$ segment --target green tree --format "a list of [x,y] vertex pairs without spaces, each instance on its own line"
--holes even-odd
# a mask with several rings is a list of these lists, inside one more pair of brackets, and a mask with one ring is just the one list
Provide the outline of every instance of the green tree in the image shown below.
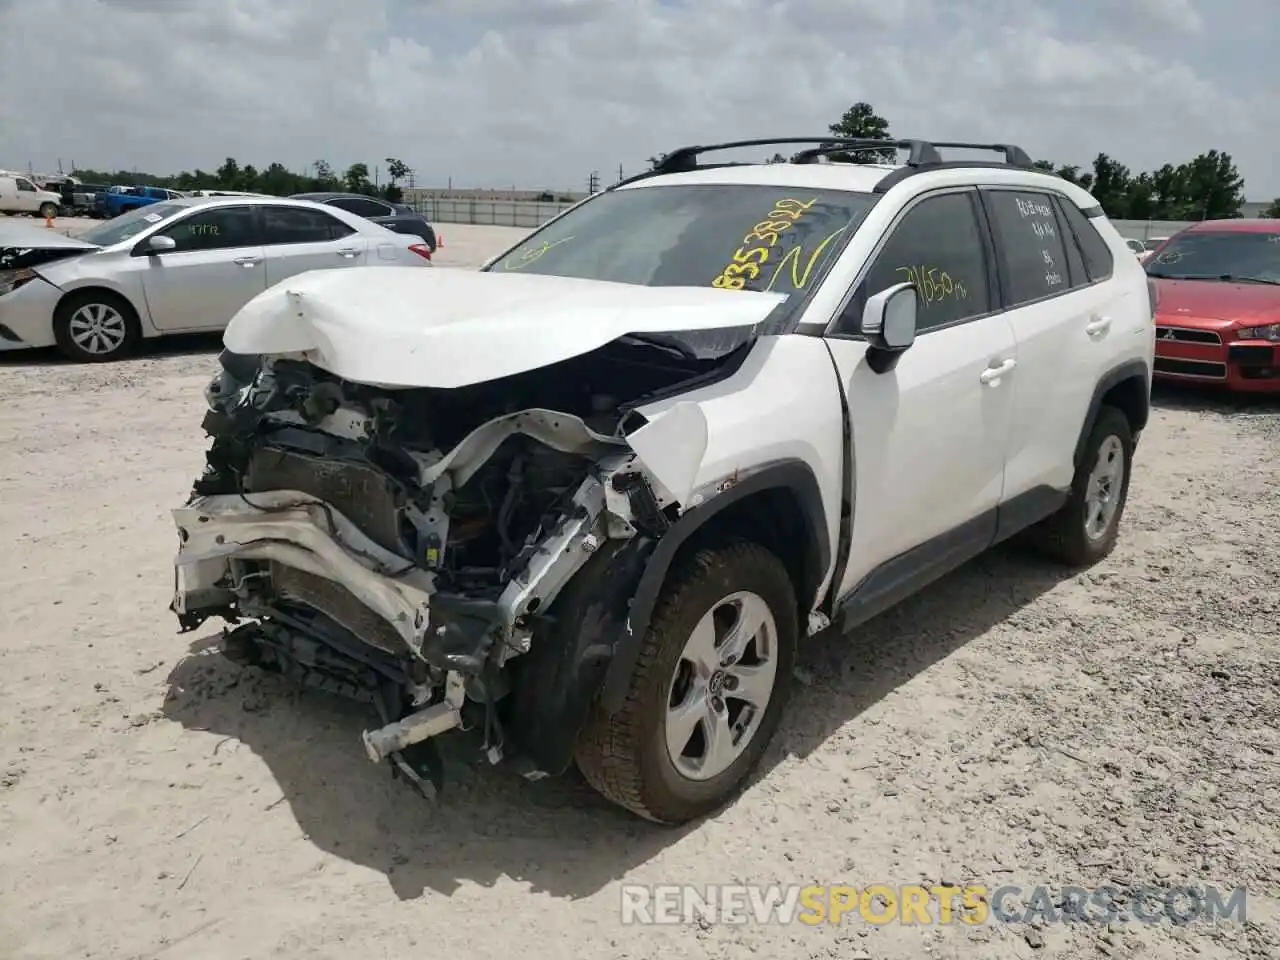
[[387,165],[388,176],[392,185],[396,184],[401,180],[407,178],[410,172],[409,166],[400,159],[388,157],[385,161]]
[[354,193],[367,193],[371,187],[369,180],[369,171],[367,165],[363,163],[356,163],[349,166],[343,176],[343,181],[348,191]]
[[1128,219],[1127,201],[1130,189],[1131,177],[1129,169],[1104,153],[1099,153],[1093,163],[1093,182],[1091,192],[1099,202],[1107,216],[1114,219]]
[[228,157],[216,171],[216,175],[219,185],[227,189],[239,189],[241,173],[238,163],[234,158]]
[[1185,219],[1219,219],[1240,217],[1240,206],[1244,203],[1243,182],[1229,154],[1215,150],[1211,150],[1194,158],[1187,166],[1186,176],[1187,204],[1191,216]]
[[[885,118],[877,114],[871,104],[860,100],[846,110],[838,122],[829,125],[829,132],[840,138],[882,140],[890,139],[889,124]],[[895,150],[858,150],[830,155],[831,159],[845,162],[866,163],[892,162],[896,154]]]
[[1273,218],[1280,219],[1280,196],[1273,200],[1268,208],[1262,212],[1261,216],[1267,218]]

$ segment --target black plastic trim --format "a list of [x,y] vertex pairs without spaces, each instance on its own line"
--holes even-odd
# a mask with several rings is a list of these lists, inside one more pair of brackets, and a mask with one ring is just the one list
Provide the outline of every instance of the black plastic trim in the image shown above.
[[1134,426],[1134,434],[1140,432],[1146,425],[1149,413],[1151,370],[1145,362],[1140,360],[1129,360],[1110,370],[1101,377],[1095,386],[1074,452],[1073,464],[1078,468],[1085,456],[1087,440],[1095,422],[1104,396],[1113,388],[1123,381],[1135,378],[1141,378],[1144,384],[1146,400],[1138,422]]
[[809,568],[816,571],[816,583],[797,585],[797,592],[806,604],[811,598],[831,562],[831,552],[820,488],[812,469],[801,460],[787,459],[764,466],[706,502],[685,512],[661,538],[636,586],[625,629],[616,644],[602,693],[602,701],[606,711],[615,712],[623,705],[642,639],[647,631],[656,603],[670,567],[680,547],[705,524],[728,507],[752,495],[771,489],[785,489],[795,494],[806,523],[806,549],[811,552]]
[[1047,518],[1063,507],[1069,498],[1070,492],[1044,485],[1035,487],[1000,504],[997,510],[997,527],[993,543],[998,543]]
[[23,342],[20,337],[16,335],[13,331],[4,324],[0,323],[0,338],[10,342],[19,343]]
[[842,468],[841,511],[835,563],[826,597],[818,608],[829,617],[833,616],[837,600],[851,554],[853,521],[857,498],[856,452],[853,440],[852,417],[846,393],[846,384],[829,344],[825,344],[840,391],[843,430],[842,435]]
[[886,611],[990,548],[1055,513],[1066,502],[1069,493],[1046,486],[1040,486],[1027,491],[963,524],[902,553],[871,570],[857,586],[836,605],[836,612],[842,629],[850,629]]
[[993,508],[957,527],[904,552],[873,569],[840,601],[837,612],[842,630],[848,630],[884,612],[986,550],[994,542],[998,523],[998,510]]

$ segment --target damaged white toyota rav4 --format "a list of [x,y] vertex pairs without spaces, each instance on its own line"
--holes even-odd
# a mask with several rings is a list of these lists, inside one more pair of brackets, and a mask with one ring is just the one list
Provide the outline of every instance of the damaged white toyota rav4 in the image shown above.
[[[223,640],[227,655],[372,704],[382,725],[363,734],[367,754],[425,791],[440,784],[439,734],[469,728],[492,763],[506,756],[531,777],[564,772],[573,762],[606,797],[651,820],[674,824],[705,814],[735,795],[780,725],[798,640],[835,624],[852,628],[999,541],[1021,532],[1063,563],[1089,565],[1111,551],[1124,508],[1134,446],[1147,420],[1154,339],[1151,295],[1142,269],[1086,191],[1035,169],[1014,146],[784,139],[677,149],[651,171],[578,204],[478,271],[382,268],[304,273],[257,296],[229,324],[222,372],[209,388],[207,467],[177,519],[175,614],[188,631],[214,615],[238,625]],[[787,163],[697,164],[716,149],[810,143]],[[908,154],[903,164],[847,163],[840,151],[891,148]],[[939,146],[1003,152],[992,162],[943,161]]]

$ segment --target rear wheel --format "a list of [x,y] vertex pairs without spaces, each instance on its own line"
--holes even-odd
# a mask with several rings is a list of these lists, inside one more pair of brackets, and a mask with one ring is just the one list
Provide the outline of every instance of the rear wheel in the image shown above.
[[55,311],[54,332],[58,348],[67,358],[80,362],[102,362],[120,359],[130,354],[140,338],[138,319],[133,307],[120,296],[104,290],[90,290],[70,295],[62,300]]
[[785,567],[771,552],[756,544],[740,543],[725,547],[698,551],[670,575],[641,647],[624,707],[611,716],[597,703],[579,741],[575,759],[586,780],[605,797],[647,819],[675,825],[709,813],[732,798],[764,752],[781,719],[789,689],[798,629],[796,597]]
[[1084,455],[1076,471],[1069,500],[1059,511],[1029,531],[1032,544],[1042,553],[1054,560],[1072,566],[1088,566],[1106,557],[1114,548],[1127,499],[1134,442],[1128,418],[1115,407],[1103,406],[1086,442]]

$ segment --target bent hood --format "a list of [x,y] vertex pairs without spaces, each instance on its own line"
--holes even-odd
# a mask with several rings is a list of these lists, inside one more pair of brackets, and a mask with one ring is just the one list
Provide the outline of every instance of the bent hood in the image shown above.
[[100,249],[96,245],[45,227],[9,221],[0,223],[0,271],[26,269],[41,264]]
[[1218,330],[1241,324],[1248,325],[1261,321],[1276,322],[1280,317],[1280,286],[1254,283],[1233,283],[1224,281],[1157,279],[1159,298],[1156,320],[1175,325],[1203,327]]
[[252,299],[232,319],[223,336],[227,350],[240,354],[305,354],[307,360],[347,380],[384,386],[453,388],[509,376],[583,355],[625,335],[755,328],[786,295],[687,287],[657,287],[537,275],[504,275],[459,269],[422,270],[414,267],[371,267],[313,271],[284,281]]

